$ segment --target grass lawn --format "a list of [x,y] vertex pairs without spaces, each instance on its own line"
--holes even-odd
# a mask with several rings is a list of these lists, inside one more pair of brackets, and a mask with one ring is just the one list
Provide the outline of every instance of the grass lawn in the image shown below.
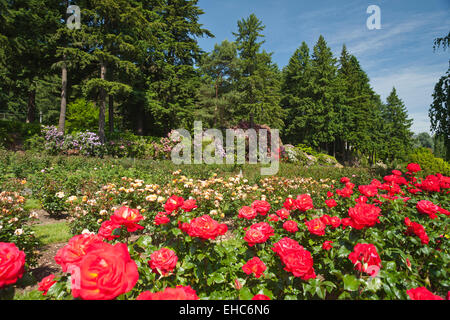
[[41,225],[37,225],[33,226],[33,229],[37,238],[42,241],[42,244],[45,245],[55,243],[67,242],[72,236],[67,222],[60,222],[56,223]]

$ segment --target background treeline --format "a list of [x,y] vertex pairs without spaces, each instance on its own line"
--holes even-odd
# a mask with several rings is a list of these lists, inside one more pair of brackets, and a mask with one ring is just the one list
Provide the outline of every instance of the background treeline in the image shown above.
[[[60,132],[70,133],[87,129],[97,132],[102,142],[125,131],[140,135],[163,137],[172,129],[193,127],[194,120],[203,120],[203,127],[227,128],[246,120],[249,124],[264,124],[281,130],[283,143],[303,144],[334,156],[343,162],[364,156],[370,163],[406,158],[415,141],[410,129],[412,122],[402,101],[394,88],[384,103],[371,87],[368,77],[355,57],[343,45],[340,57],[335,57],[322,35],[311,50],[304,41],[281,71],[272,60],[272,54],[262,49],[265,25],[253,14],[237,22],[232,41],[219,42],[210,53],[202,51],[197,42],[198,37],[214,37],[198,20],[203,12],[195,0],[94,0],[67,1],[45,0],[13,1],[0,0],[0,111],[21,121],[57,125]],[[71,4],[81,7],[81,29],[69,29],[66,24],[67,9]]]

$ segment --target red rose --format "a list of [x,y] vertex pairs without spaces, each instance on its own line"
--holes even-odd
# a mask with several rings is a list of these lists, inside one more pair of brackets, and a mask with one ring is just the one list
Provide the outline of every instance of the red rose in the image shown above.
[[288,210],[293,210],[295,208],[294,199],[290,198],[286,198],[285,202],[283,203],[283,207]]
[[167,213],[171,213],[181,207],[184,203],[184,199],[175,195],[172,195],[166,202],[163,207],[164,207],[164,209]]
[[271,207],[269,203],[265,201],[259,200],[255,200],[252,204],[251,207],[259,214],[265,216]]
[[379,180],[375,179],[373,179],[370,184],[371,185],[377,187],[377,188],[381,186],[382,184]]
[[351,226],[356,229],[362,229],[365,227],[371,227],[378,223],[379,223],[379,217],[381,209],[373,205],[365,203],[357,203],[355,206],[348,209],[348,212],[351,219]]
[[256,278],[260,278],[261,276],[267,268],[265,264],[257,257],[253,257],[255,258],[250,259],[247,263],[243,265],[242,269],[247,275],[254,274]]
[[178,228],[182,231],[186,233],[188,233],[190,226],[190,224],[185,222],[178,221]]
[[254,297],[250,300],[271,300],[268,296],[261,294],[256,294],[258,295],[254,295]]
[[434,204],[430,201],[426,200],[421,200],[417,203],[416,207],[419,213],[426,214],[432,219],[438,218],[437,217],[436,213],[438,212],[439,208],[438,206]]
[[355,198],[355,202],[360,203],[367,203],[368,199],[366,196],[360,195],[362,196],[359,196],[356,200]]
[[376,247],[372,244],[358,243],[354,248],[353,252],[350,253],[348,258],[351,260],[354,265],[355,270],[367,273],[372,276],[376,275],[381,267],[381,260],[377,252]]
[[420,165],[416,163],[409,163],[406,168],[409,172],[414,173],[420,171],[421,169]]
[[345,218],[341,219],[341,224],[344,231],[347,226],[351,226],[352,224],[352,220],[349,218]]
[[294,200],[295,208],[303,212],[305,212],[308,210],[313,209],[313,201],[311,197],[307,194],[301,194],[303,195],[298,195],[296,199]]
[[156,251],[151,254],[150,259],[148,263],[150,267],[155,272],[161,274],[165,276],[171,273],[175,269],[178,259],[177,255],[174,251],[167,248],[163,248]]
[[270,214],[268,217],[268,221],[271,221],[276,222],[280,220],[279,216],[278,216],[275,214]]
[[111,217],[111,221],[117,224],[122,225],[126,227],[128,232],[133,232],[137,230],[143,230],[141,229],[145,228],[138,224],[138,222],[145,218],[139,213],[139,210],[135,209],[131,209],[125,206],[123,206],[114,212],[114,213]]
[[268,296],[261,294],[256,294],[258,295],[254,295],[254,297],[250,300],[271,300]]
[[330,225],[331,223],[331,217],[328,215],[324,215],[320,217],[320,220],[326,225]]
[[336,228],[340,226],[341,224],[341,219],[339,217],[335,216],[334,216],[330,218],[330,223],[332,227],[332,228]]
[[438,209],[439,213],[443,214],[447,216],[448,216],[450,215],[450,211],[443,209],[445,208],[439,207]]
[[196,204],[196,200],[194,199],[188,199],[190,200],[185,200],[180,208],[186,212],[190,212],[194,209],[198,207]]
[[334,196],[334,193],[330,191],[327,191],[327,197],[330,198]]
[[406,234],[414,234],[420,238],[422,244],[427,244],[429,243],[429,239],[424,227],[420,224],[415,222],[413,222],[407,217],[406,216],[404,221],[406,226],[408,226],[408,228],[406,232]]
[[409,188],[408,191],[409,192],[415,195],[416,194],[422,192],[420,189],[413,188]]
[[10,243],[0,242],[0,288],[16,283],[18,279],[22,277],[24,273],[25,269],[24,267],[25,263],[25,253],[17,248],[14,243]]
[[99,236],[106,239],[110,241],[114,239],[119,238],[119,235],[114,235],[114,230],[122,228],[120,227],[122,226],[110,220],[107,220],[102,223],[98,233]]
[[296,222],[292,220],[287,220],[289,221],[284,222],[283,227],[283,229],[287,231],[288,232],[294,233],[298,231],[298,227],[297,222]]
[[402,172],[398,170],[394,170],[390,171],[393,172],[391,173],[397,176],[401,176],[402,174]]
[[346,183],[350,182],[350,179],[347,177],[342,177],[340,180],[340,181],[342,184],[346,184]]
[[348,182],[345,184],[345,188],[353,190],[353,189],[355,186],[356,185],[350,182]]
[[299,277],[304,280],[312,279],[316,278],[313,266],[313,260],[310,252],[304,249],[299,250],[291,251],[284,255],[280,257],[282,262],[285,266],[284,270],[292,273],[295,277]]
[[336,193],[340,196],[344,198],[348,198],[349,197],[353,194],[353,190],[348,188],[345,188],[341,189],[336,189]]
[[149,291],[144,292],[139,295],[136,300],[199,300],[199,298],[194,290],[189,286],[183,286],[179,285],[174,288],[167,288],[160,292],[153,293]]
[[186,232],[192,237],[198,237],[204,240],[209,239],[214,239],[217,237],[226,233],[228,229],[226,224],[220,224],[208,215],[203,215],[203,216],[195,218],[190,222],[189,227],[183,224],[186,229]]
[[361,185],[357,187],[359,188],[358,189],[361,194],[367,197],[372,197],[376,196],[378,192],[378,188],[376,186],[372,185]]
[[244,206],[239,210],[238,215],[239,218],[244,218],[250,220],[254,219],[257,215],[258,213],[256,210],[249,206]]
[[164,212],[158,212],[154,219],[154,224],[157,225],[161,225],[169,223],[170,221],[169,217],[166,216],[168,215]]
[[89,251],[78,264],[78,268],[72,270],[72,294],[74,298],[80,297],[85,300],[111,300],[122,294],[129,292],[134,286],[138,280],[139,276],[136,263],[131,259],[126,244],[120,243],[115,244],[114,246],[108,243],[97,243],[91,246]]
[[439,296],[434,294],[424,287],[419,287],[417,288],[413,288],[406,291],[411,300],[444,300],[443,298]]
[[290,238],[286,237],[285,237],[276,242],[272,248],[272,250],[280,256],[280,257],[285,255],[290,252],[293,251],[303,250],[304,248],[296,241]]
[[336,207],[337,206],[337,202],[333,199],[329,199],[325,200],[326,205],[330,208]]
[[97,235],[93,234],[86,233],[88,234],[83,234],[72,237],[67,244],[63,248],[59,249],[55,256],[55,262],[61,266],[63,272],[67,272],[69,265],[77,265],[81,260],[87,253],[93,245],[99,243],[103,243],[103,238]]
[[437,176],[429,175],[423,180],[421,184],[416,184],[415,186],[425,191],[430,192],[440,192],[441,184],[440,180]]
[[290,211],[284,208],[281,209],[276,211],[276,213],[280,218],[284,220],[285,219],[289,218],[290,214]]
[[248,242],[248,244],[250,247],[256,244],[257,243],[264,243],[269,237],[274,235],[274,233],[273,229],[269,224],[265,222],[261,222],[261,223],[254,224],[249,228],[246,230],[246,234],[245,235],[244,240]]
[[38,290],[43,292],[41,293],[45,296],[50,288],[56,281],[54,280],[55,276],[56,275],[52,274],[44,278],[39,282],[38,286]]
[[322,236],[325,234],[325,230],[326,226],[322,221],[320,218],[317,218],[306,222],[305,224],[307,227],[309,232],[316,235],[321,236]]
[[331,244],[334,242],[332,241],[324,241],[323,246],[322,244],[322,249],[323,249],[327,251],[333,248],[333,246]]

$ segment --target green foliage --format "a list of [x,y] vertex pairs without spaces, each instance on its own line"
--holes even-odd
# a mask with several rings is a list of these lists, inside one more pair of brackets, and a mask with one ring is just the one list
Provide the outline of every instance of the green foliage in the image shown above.
[[[27,258],[26,262],[28,267],[35,266],[39,255],[38,249],[41,244],[34,234],[29,224],[33,220],[30,216],[30,211],[23,208],[26,199],[18,192],[6,191],[2,191],[0,194],[0,205],[2,209],[0,213],[0,242],[13,243],[21,250],[25,252]],[[15,185],[20,184],[20,181],[15,180]]]
[[[429,109],[429,116],[431,123],[431,129],[436,135],[442,137],[445,147],[445,159],[450,161],[450,116],[449,118],[450,110],[450,59],[449,61],[449,67],[445,75],[442,76],[438,81],[435,86],[433,94],[433,101]],[[448,48],[450,33],[446,37],[438,38],[434,40],[434,48],[437,49],[442,45],[444,50]]]
[[421,148],[419,147],[434,149],[434,142],[432,137],[426,132],[422,132],[413,136],[414,143],[414,147],[417,148]]
[[12,147],[13,145],[22,143],[25,140],[36,135],[40,135],[41,131],[41,127],[40,124],[32,123],[26,123],[18,121],[12,121],[0,120],[0,145],[7,147]]
[[409,156],[409,160],[407,161],[414,163],[418,163],[425,172],[429,174],[433,174],[439,172],[445,175],[450,176],[450,164],[441,158],[438,158],[434,156],[430,149],[424,148],[418,148],[413,151]]
[[78,132],[88,130],[94,132],[98,130],[98,110],[93,103],[86,101],[86,99],[80,98],[68,104],[67,108],[66,119],[66,125],[65,125],[67,133]]

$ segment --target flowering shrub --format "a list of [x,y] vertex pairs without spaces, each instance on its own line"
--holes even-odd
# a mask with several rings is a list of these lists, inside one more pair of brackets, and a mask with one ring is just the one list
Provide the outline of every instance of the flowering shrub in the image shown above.
[[67,154],[69,155],[78,154],[86,156],[91,156],[102,157],[105,153],[105,146],[101,142],[99,136],[95,133],[88,131],[65,135],[57,130],[57,127],[53,126],[45,126],[43,130],[45,134],[45,149],[48,153],[56,155],[57,154]]
[[[345,176],[335,185],[318,184],[320,188],[309,188],[310,194],[293,192],[301,189],[300,180],[290,181],[274,177],[260,180],[259,186],[248,185],[240,179],[225,180],[215,178],[196,182],[180,176],[167,186],[146,185],[141,181],[123,178],[124,186],[106,185],[98,193],[69,201],[71,213],[86,211],[77,217],[89,226],[89,230],[72,238],[56,255],[55,260],[62,268],[42,289],[46,299],[249,299],[430,299],[446,297],[448,290],[449,262],[448,225],[450,201],[449,177],[438,174],[418,179],[412,165],[405,174],[396,170],[382,179],[358,186]],[[325,200],[335,200],[335,206],[327,206]],[[92,214],[94,221],[88,219]]]
[[39,253],[37,250],[39,243],[30,227],[27,223],[38,217],[35,213],[30,213],[23,209],[25,198],[16,192],[2,191],[4,192],[0,192],[0,205],[1,209],[0,214],[0,242],[15,244],[18,248],[26,253],[28,265],[35,265]]

